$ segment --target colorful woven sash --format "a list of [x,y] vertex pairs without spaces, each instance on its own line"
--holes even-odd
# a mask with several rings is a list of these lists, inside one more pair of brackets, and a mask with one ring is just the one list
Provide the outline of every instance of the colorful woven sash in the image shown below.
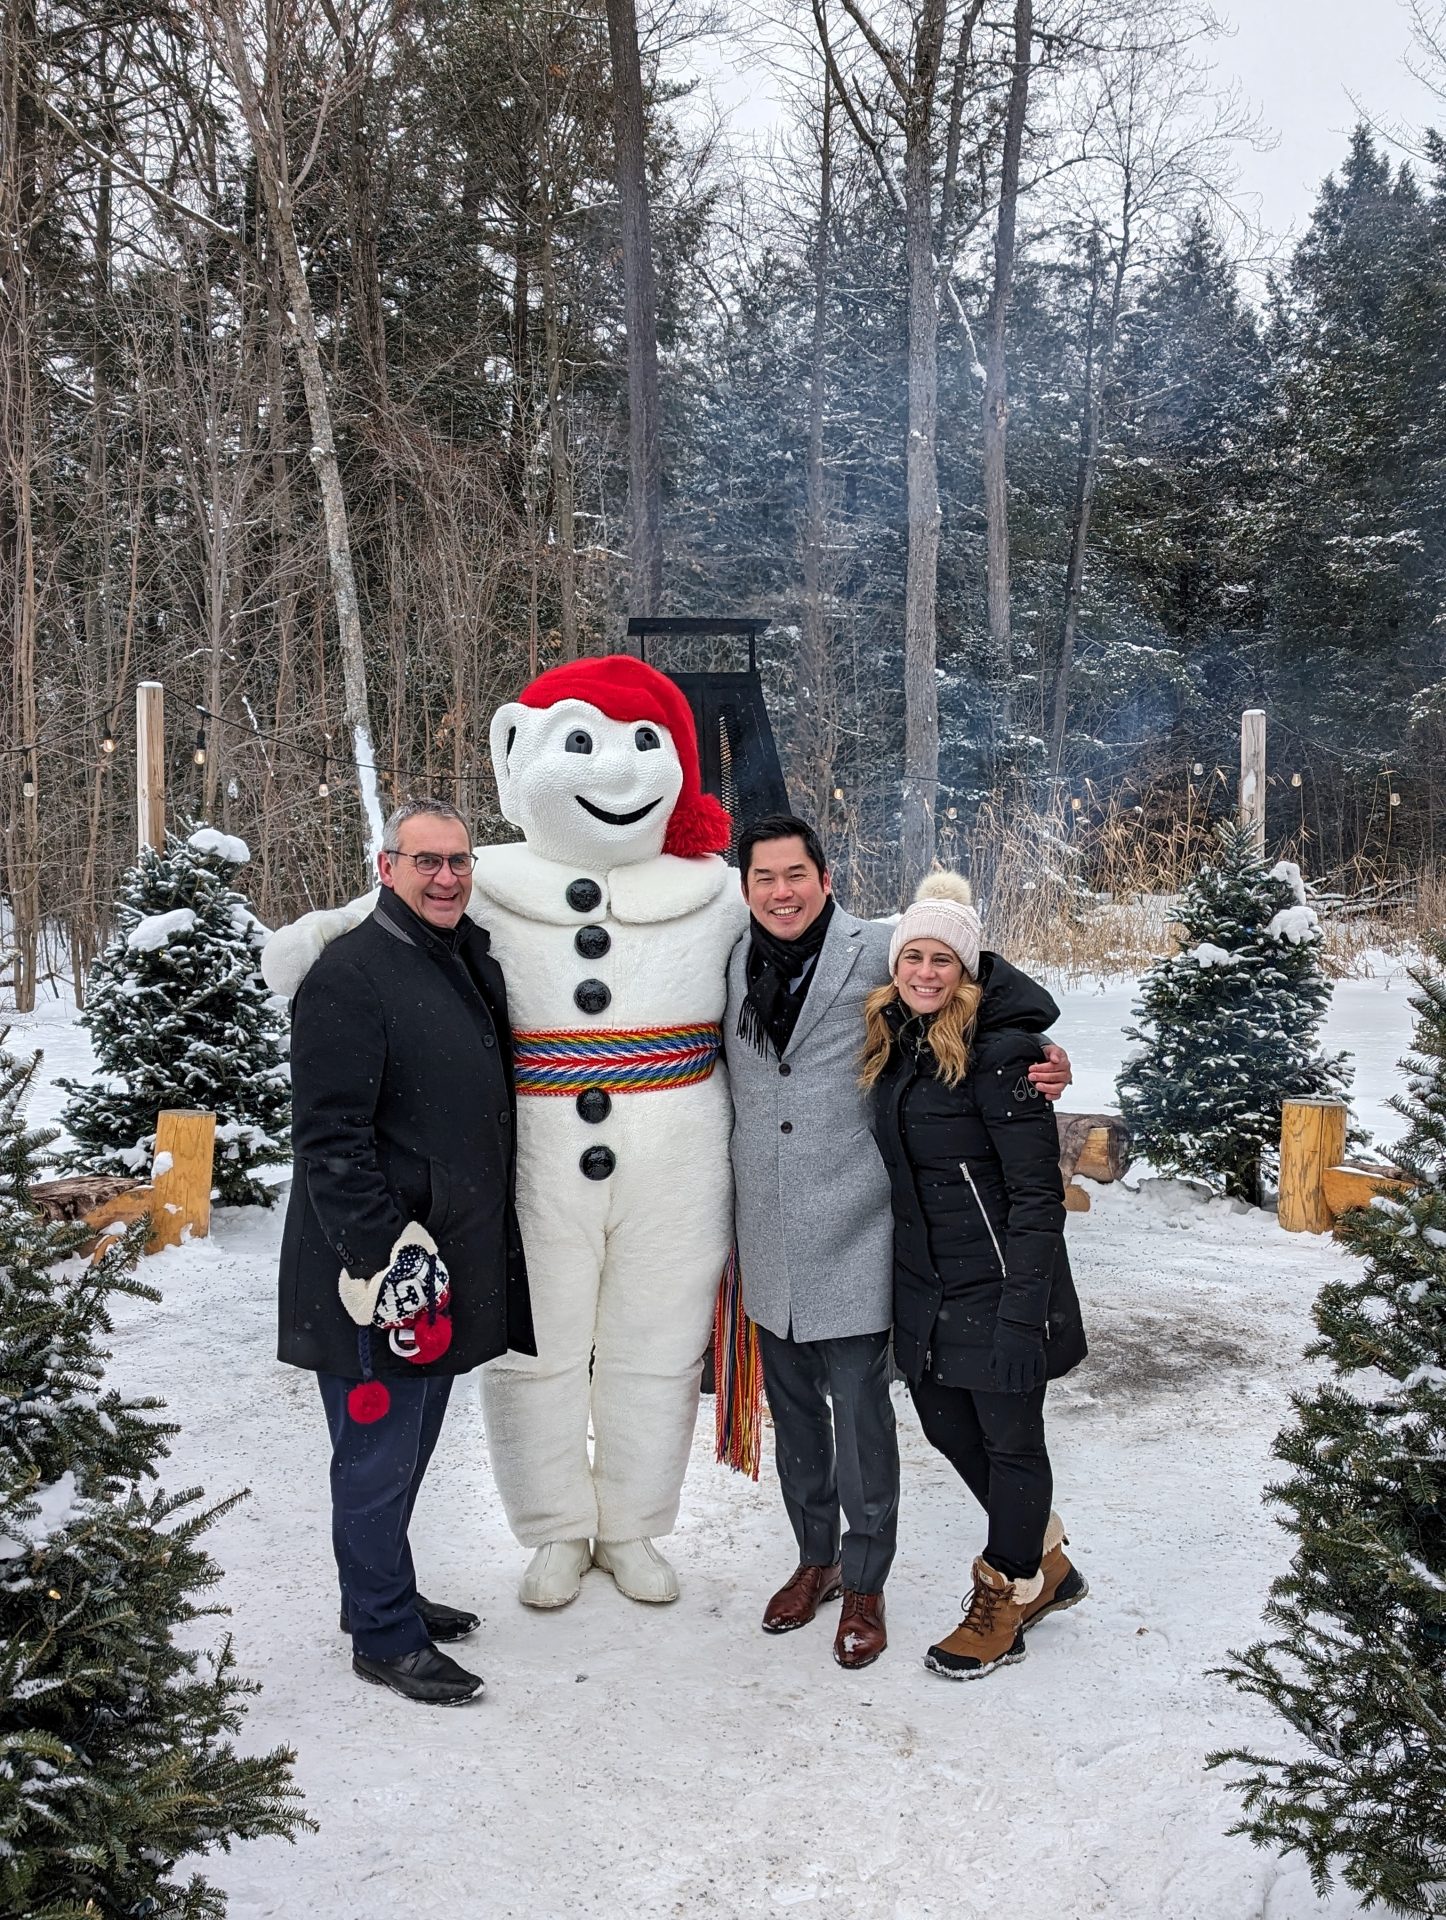
[[641,1029],[513,1030],[516,1087],[519,1095],[571,1096],[595,1089],[614,1095],[687,1086],[706,1080],[712,1074],[722,1043],[721,1027],[713,1022],[674,1027]]

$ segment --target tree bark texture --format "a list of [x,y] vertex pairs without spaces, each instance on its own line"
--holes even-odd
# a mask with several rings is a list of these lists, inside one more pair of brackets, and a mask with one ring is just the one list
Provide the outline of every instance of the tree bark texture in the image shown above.
[[300,369],[312,443],[310,456],[320,489],[344,683],[345,705],[370,858],[380,849],[383,824],[370,719],[365,657],[347,508],[335,446],[330,407],[312,303],[297,236],[282,102],[275,96],[279,87],[279,50],[268,41],[266,69],[259,83],[252,69],[239,15],[232,0],[212,0],[223,59],[246,120],[274,239]]
[[663,571],[659,382],[656,319],[657,301],[645,159],[645,109],[634,0],[607,0],[617,185],[620,202],[628,366],[631,611],[650,616],[661,610]]
[[1003,137],[993,283],[987,322],[983,408],[983,475],[986,517],[988,621],[992,656],[999,682],[999,728],[1001,744],[1007,741],[1013,722],[1012,680],[1013,676],[1007,464],[1008,403],[1006,329],[1015,252],[1020,165],[1029,89],[1033,19],[1033,0],[1015,0],[1012,72]]
[[937,384],[938,288],[933,246],[932,121],[946,14],[945,0],[926,0],[916,22],[913,70],[905,103],[905,239],[908,285],[908,437],[906,457],[907,541],[904,644],[905,740],[902,818],[902,883],[906,899],[934,863],[939,747],[937,676],[937,585],[940,532],[937,463],[938,388]]

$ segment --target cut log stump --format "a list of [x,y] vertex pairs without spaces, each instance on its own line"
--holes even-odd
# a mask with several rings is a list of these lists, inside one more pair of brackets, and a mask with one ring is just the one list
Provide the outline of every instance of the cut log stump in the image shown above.
[[1327,1099],[1286,1100],[1282,1106],[1278,1222],[1287,1231],[1329,1232],[1335,1217],[1326,1199],[1324,1187],[1326,1172],[1344,1160],[1347,1111],[1343,1101]]
[[1060,1146],[1060,1164],[1065,1183],[1065,1203],[1068,1212],[1089,1212],[1091,1203],[1087,1190],[1078,1184],[1079,1177],[1107,1184],[1121,1179],[1131,1163],[1128,1131],[1121,1115],[1110,1113],[1077,1113],[1055,1109]]
[[34,1184],[30,1200],[44,1219],[83,1221],[95,1229],[95,1238],[80,1250],[98,1259],[117,1236],[106,1229],[127,1227],[146,1214],[152,1221],[145,1252],[149,1254],[182,1242],[188,1228],[192,1237],[205,1237],[209,1231],[216,1117],[210,1112],[166,1110],[159,1113],[152,1181],[144,1183],[108,1176],[87,1175]]

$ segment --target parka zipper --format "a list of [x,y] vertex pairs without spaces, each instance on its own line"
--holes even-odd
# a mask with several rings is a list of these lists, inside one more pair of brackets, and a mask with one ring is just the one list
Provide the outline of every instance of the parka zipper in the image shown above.
[[1001,1277],[1007,1278],[1007,1268],[997,1235],[983,1202],[980,1192],[966,1161],[958,1162],[960,1169],[969,1185],[985,1223],[1001,1269]]

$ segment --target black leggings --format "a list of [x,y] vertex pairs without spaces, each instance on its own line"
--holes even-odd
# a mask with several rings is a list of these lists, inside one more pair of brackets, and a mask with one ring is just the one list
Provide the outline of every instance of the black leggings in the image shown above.
[[989,1517],[986,1558],[992,1567],[1012,1578],[1029,1579],[1038,1571],[1052,1502],[1053,1481],[1044,1435],[1044,1385],[1029,1394],[1009,1394],[943,1386],[927,1375],[909,1388],[927,1440],[949,1460]]

